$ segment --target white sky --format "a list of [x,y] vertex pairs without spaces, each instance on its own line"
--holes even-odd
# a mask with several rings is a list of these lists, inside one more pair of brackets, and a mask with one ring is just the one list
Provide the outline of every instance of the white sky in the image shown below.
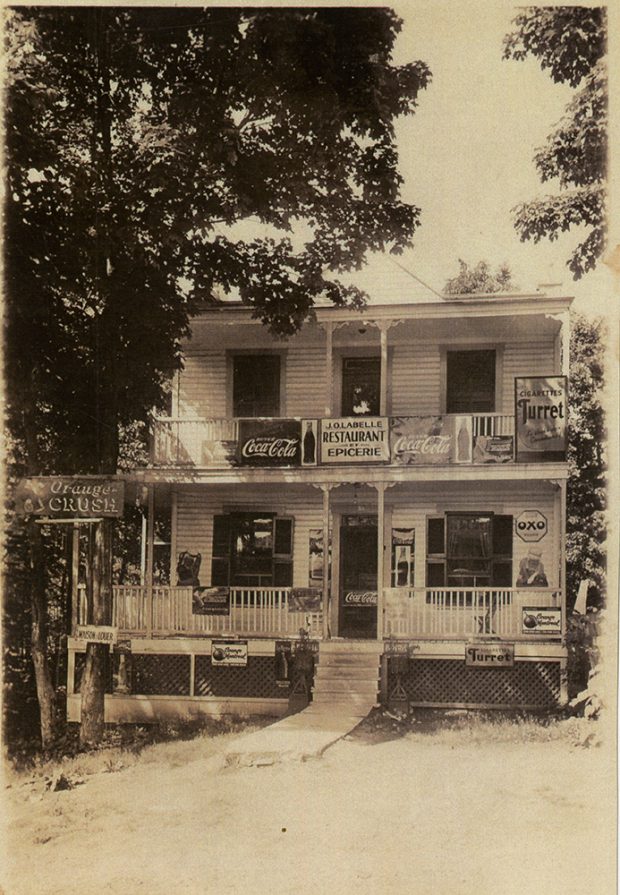
[[404,24],[396,46],[395,60],[398,64],[421,58],[434,73],[430,86],[420,93],[417,113],[398,122],[400,169],[405,179],[403,198],[421,207],[421,223],[414,240],[414,248],[400,257],[404,265],[435,289],[441,290],[447,278],[458,273],[458,257],[473,264],[484,258],[494,267],[506,260],[521,291],[533,291],[540,283],[563,282],[563,293],[576,295],[578,309],[603,310],[603,296],[609,293],[608,273],[604,267],[575,283],[565,263],[579,239],[577,230],[555,241],[521,242],[512,224],[511,209],[519,203],[553,191],[553,184],[540,184],[532,161],[533,155],[562,114],[572,92],[567,86],[555,84],[533,58],[522,62],[502,59],[503,38],[510,29],[515,8],[506,3],[470,2],[464,4],[410,1],[393,5]]

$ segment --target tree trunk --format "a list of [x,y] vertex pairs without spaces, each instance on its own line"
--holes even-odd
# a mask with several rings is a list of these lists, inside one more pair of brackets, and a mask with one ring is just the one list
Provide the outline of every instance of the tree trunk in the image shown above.
[[[81,710],[80,743],[83,747],[89,747],[100,743],[104,733],[104,707],[107,664],[109,660],[109,645],[89,643],[86,650],[86,661],[81,688]],[[93,569],[93,618],[88,621],[95,625],[110,625],[112,621],[112,546],[113,522],[110,518],[96,524]]]
[[42,748],[47,751],[54,745],[57,735],[56,697],[47,655],[47,609],[45,565],[41,529],[32,519],[27,525],[31,556],[31,608],[32,616],[31,639],[31,651],[35,674],[36,689],[40,712],[40,725]]

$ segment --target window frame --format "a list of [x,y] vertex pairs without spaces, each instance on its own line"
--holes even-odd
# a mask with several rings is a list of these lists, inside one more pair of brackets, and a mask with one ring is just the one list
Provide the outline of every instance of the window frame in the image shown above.
[[257,357],[276,356],[280,358],[279,406],[278,415],[266,418],[281,419],[287,417],[286,397],[287,357],[287,349],[275,350],[271,349],[235,349],[226,351],[226,414],[228,419],[235,419],[244,418],[257,419],[262,417],[236,417],[234,413],[234,361],[236,357],[245,356]]
[[448,390],[447,373],[447,358],[448,352],[467,351],[495,351],[495,381],[494,386],[495,390],[494,411],[462,411],[451,413],[450,416],[469,415],[475,416],[489,414],[498,414],[504,412],[503,378],[505,345],[501,343],[490,342],[486,343],[468,343],[456,342],[439,345],[441,362],[440,403],[443,413],[448,414],[447,405]]
[[[514,514],[510,513],[478,510],[457,510],[440,513],[434,513],[426,515],[425,534],[425,588],[430,589],[458,589],[460,585],[449,585],[448,580],[448,562],[449,558],[447,548],[448,516],[468,516],[472,517],[487,516],[491,517],[492,543],[492,550],[489,558],[490,574],[490,580],[488,585],[474,585],[482,589],[498,589],[512,587],[512,583],[514,564],[514,538],[510,540],[511,554],[496,552],[496,519],[512,520],[504,523],[509,527],[510,531],[514,531]],[[430,553],[428,548],[429,542],[429,523],[433,520],[441,520],[443,524],[443,553]],[[496,569],[500,564],[509,565],[510,584],[495,584]],[[441,567],[443,571],[443,584],[429,584],[429,566]],[[464,590],[475,586],[463,585]]]
[[[211,542],[211,585],[246,589],[249,590],[267,588],[293,587],[293,573],[295,526],[294,517],[277,513],[272,510],[232,510],[214,514]],[[234,520],[242,517],[265,518],[269,516],[272,520],[272,539],[270,565],[270,573],[250,575],[246,577],[271,578],[270,583],[233,583],[235,572],[233,541],[235,530]],[[277,552],[277,526],[282,523],[290,524],[290,553]],[[217,529],[225,526],[225,538],[221,538],[222,543],[216,543]],[[283,570],[288,573],[284,576],[289,580],[288,584],[274,583]],[[224,542],[227,549],[222,549]]]

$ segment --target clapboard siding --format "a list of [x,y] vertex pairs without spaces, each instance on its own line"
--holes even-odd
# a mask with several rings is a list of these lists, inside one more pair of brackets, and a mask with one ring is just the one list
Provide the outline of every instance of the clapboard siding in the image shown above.
[[309,548],[309,529],[322,528],[322,499],[319,492],[309,493],[307,489],[288,488],[285,492],[279,491],[271,496],[262,489],[243,488],[220,489],[215,497],[210,489],[205,489],[179,493],[177,500],[177,552],[187,551],[202,554],[200,574],[201,585],[210,585],[213,529],[213,516],[232,509],[245,510],[258,509],[294,518],[294,557],[293,582],[295,586],[308,586]]
[[184,417],[198,416],[206,418],[222,418],[227,416],[227,360],[225,351],[211,351],[199,354],[189,354],[185,356],[184,368],[179,375],[179,416]]
[[415,551],[416,557],[415,572],[416,586],[425,586],[426,528],[427,515],[441,515],[449,511],[485,511],[517,516],[525,510],[537,509],[547,517],[548,531],[544,538],[534,546],[525,542],[514,533],[513,538],[513,586],[515,585],[520,561],[532,546],[540,548],[549,586],[558,586],[558,533],[555,528],[554,504],[555,496],[548,485],[541,487],[541,483],[525,483],[518,487],[505,483],[500,491],[496,488],[451,487],[448,493],[444,494],[417,485],[415,493],[399,489],[390,494],[391,525],[395,528],[415,528]]
[[503,387],[502,391],[503,411],[507,413],[512,412],[514,405],[514,378],[520,376],[539,376],[552,375],[556,372],[554,362],[554,340],[541,341],[523,342],[507,344],[505,348],[503,362]]
[[319,346],[307,347],[297,346],[288,350],[286,361],[285,385],[286,389],[286,414],[292,417],[311,418],[320,417],[324,414],[325,402],[325,382],[326,364],[325,351]]
[[441,361],[439,347],[435,345],[414,344],[395,346],[392,357],[392,381],[391,414],[398,415],[438,413],[440,409]]

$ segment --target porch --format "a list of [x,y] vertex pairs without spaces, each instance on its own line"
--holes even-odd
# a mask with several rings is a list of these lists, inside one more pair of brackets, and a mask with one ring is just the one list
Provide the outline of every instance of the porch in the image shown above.
[[[424,640],[465,640],[484,637],[514,641],[560,641],[562,637],[563,602],[561,590],[556,588],[478,587],[414,587],[410,588],[384,588],[377,601],[383,624],[379,626],[385,638]],[[298,602],[290,599],[295,588],[228,588],[227,612],[212,615],[194,614],[193,587],[118,585],[113,588],[113,625],[118,628],[119,637],[141,637],[150,638],[234,636],[257,638],[296,638],[302,628],[314,639],[329,639],[325,613],[297,611]],[[82,590],[75,620],[77,624],[87,624],[87,601]],[[545,610],[546,623],[541,626],[537,621],[540,610]]]

